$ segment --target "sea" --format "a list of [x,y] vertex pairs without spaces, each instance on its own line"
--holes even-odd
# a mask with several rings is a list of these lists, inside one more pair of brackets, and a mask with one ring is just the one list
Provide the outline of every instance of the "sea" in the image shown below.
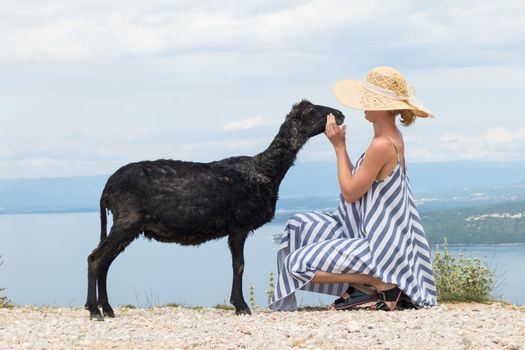
[[[17,305],[80,307],[84,306],[87,290],[87,257],[98,244],[100,232],[99,217],[97,213],[69,213],[65,214],[40,214],[0,215],[0,256],[3,263],[0,267],[0,288],[6,288],[0,294],[6,296]],[[141,236],[133,242],[119,255],[110,268],[108,278],[108,292],[110,303],[115,306],[132,304],[137,307],[159,306],[173,303],[190,306],[213,306],[217,304],[229,304],[232,278],[231,257],[225,238],[190,247],[151,241]],[[244,296],[247,303],[267,307],[270,288],[270,274],[276,274],[276,255],[279,245],[273,238],[283,231],[284,224],[269,223],[252,233],[247,240],[245,248]],[[525,263],[525,245],[466,245],[448,247],[454,255],[462,252],[467,256],[488,259],[489,265],[496,273],[494,296],[517,305],[525,305],[525,285],[523,270]],[[328,305],[335,297],[299,291],[297,297],[299,305]]]

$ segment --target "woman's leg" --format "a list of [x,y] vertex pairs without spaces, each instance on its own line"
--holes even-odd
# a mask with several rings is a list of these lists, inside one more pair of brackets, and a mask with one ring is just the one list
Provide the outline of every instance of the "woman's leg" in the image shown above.
[[387,290],[395,287],[397,285],[382,282],[381,280],[375,277],[369,275],[352,273],[339,274],[322,271],[318,271],[315,275],[311,282],[316,283],[341,283],[360,284],[364,284],[371,285],[379,291]]

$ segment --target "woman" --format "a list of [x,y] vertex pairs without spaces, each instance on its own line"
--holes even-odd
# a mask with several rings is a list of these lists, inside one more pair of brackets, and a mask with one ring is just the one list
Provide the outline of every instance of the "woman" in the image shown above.
[[416,307],[428,307],[436,304],[436,292],[432,270],[429,246],[413,200],[405,164],[405,148],[402,136],[394,121],[397,115],[401,115],[401,125],[410,126],[417,117],[428,117],[434,115],[419,104],[409,90],[405,79],[398,71],[389,67],[378,67],[371,70],[364,81],[345,80],[337,82],[334,88],[335,96],[342,104],[365,111],[365,118],[374,125],[374,136],[368,148],[357,161],[354,168],[346,150],[346,126],[338,127],[332,115],[327,116],[326,134],[333,146],[337,157],[338,175],[341,191],[339,208],[332,212],[312,212],[297,214],[290,218],[285,229],[278,254],[278,277],[270,309],[290,311],[296,309],[295,290],[299,289],[341,296],[336,302],[343,309],[352,307],[360,303],[378,299],[378,309],[394,310],[403,299]]

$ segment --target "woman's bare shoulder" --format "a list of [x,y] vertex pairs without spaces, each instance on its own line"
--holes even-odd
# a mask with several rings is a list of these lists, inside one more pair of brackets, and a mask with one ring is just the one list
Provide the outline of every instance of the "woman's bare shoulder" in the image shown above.
[[370,152],[378,154],[383,154],[386,152],[387,157],[391,152],[392,150],[395,155],[395,150],[392,145],[392,141],[388,138],[384,136],[378,136],[373,138],[368,147],[366,153],[370,153]]
[[385,137],[380,136],[374,138],[370,143],[364,155],[364,161],[368,159],[367,164],[373,163],[381,168],[386,164],[393,160],[397,160],[397,155],[395,149],[392,145],[392,141]]

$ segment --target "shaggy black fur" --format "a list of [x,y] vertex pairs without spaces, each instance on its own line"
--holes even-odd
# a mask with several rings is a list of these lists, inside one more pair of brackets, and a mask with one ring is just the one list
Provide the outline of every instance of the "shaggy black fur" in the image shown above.
[[[114,173],[107,182],[100,200],[101,230],[101,240],[98,246],[88,257],[88,290],[86,306],[92,319],[104,320],[97,305],[101,306],[105,316],[114,317],[114,313],[108,301],[106,286],[107,273],[111,263],[125,247],[141,234],[161,242],[173,242],[185,245],[197,245],[210,240],[227,236],[233,263],[233,282],[230,302],[235,306],[237,314],[251,314],[250,310],[243,297],[242,288],[242,277],[244,265],[243,247],[248,234],[274,218],[279,186],[288,169],[292,166],[298,152],[308,139],[325,131],[326,115],[333,112],[339,125],[345,119],[340,111],[327,107],[315,105],[305,100],[293,106],[272,143],[265,151],[254,156],[239,156],[208,163],[200,163],[169,160],[145,161],[125,165]],[[113,225],[110,232],[106,237],[107,220],[106,213],[107,208],[113,214]],[[95,292],[98,284],[98,300]]]

